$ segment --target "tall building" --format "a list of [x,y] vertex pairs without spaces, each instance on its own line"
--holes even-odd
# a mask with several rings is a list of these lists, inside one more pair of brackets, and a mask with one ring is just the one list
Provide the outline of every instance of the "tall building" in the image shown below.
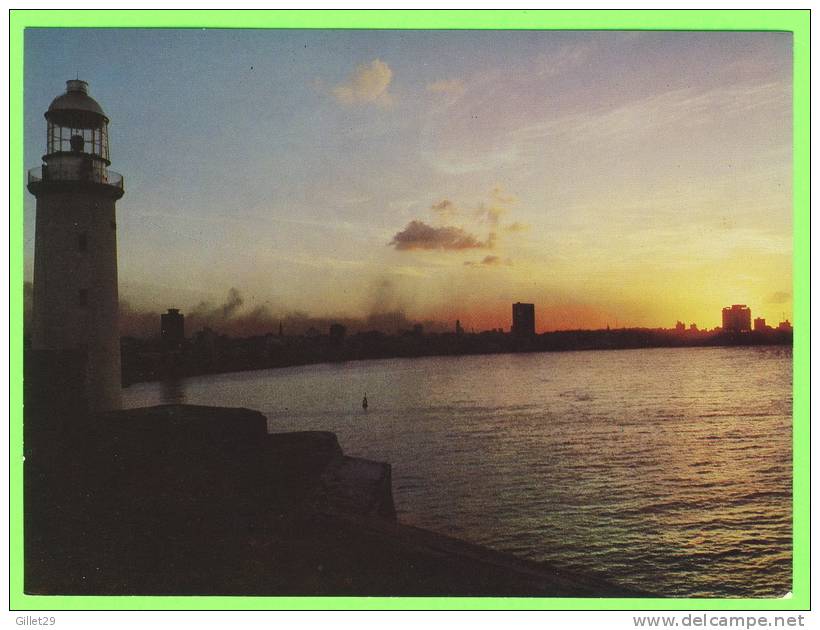
[[754,319],[754,331],[763,331],[768,328],[765,318],[759,318],[759,317]]
[[521,302],[512,304],[512,326],[511,330],[514,335],[519,336],[535,336],[535,325],[534,304],[520,303]]
[[119,408],[121,393],[120,343],[118,325],[117,247],[115,202],[124,195],[123,177],[109,170],[108,119],[99,104],[89,96],[87,82],[69,79],[66,92],[53,100],[45,114],[47,125],[47,144],[42,166],[28,171],[28,189],[36,198],[36,209],[32,349],[62,356],[71,355],[82,368],[81,380],[87,407],[93,412]]
[[722,309],[722,327],[725,332],[747,332],[751,331],[751,310],[745,305],[736,304]]
[[183,345],[185,338],[184,315],[180,313],[178,309],[169,308],[165,314],[161,314],[161,339],[165,348],[172,349],[178,349]]

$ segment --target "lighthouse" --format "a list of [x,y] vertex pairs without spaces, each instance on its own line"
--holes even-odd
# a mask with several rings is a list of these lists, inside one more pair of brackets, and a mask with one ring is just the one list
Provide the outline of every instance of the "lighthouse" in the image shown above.
[[88,83],[80,80],[68,80],[66,92],[53,100],[45,114],[47,125],[46,151],[41,166],[28,172],[28,189],[36,198],[35,254],[33,283],[32,348],[76,368],[75,381],[90,412],[99,412],[120,408],[121,372],[118,319],[117,241],[115,204],[124,194],[123,177],[109,169],[108,118],[101,107],[88,93]]

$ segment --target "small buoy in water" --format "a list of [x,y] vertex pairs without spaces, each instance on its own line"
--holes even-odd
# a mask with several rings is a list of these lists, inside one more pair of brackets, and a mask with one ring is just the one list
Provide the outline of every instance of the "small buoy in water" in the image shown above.
[[366,395],[367,394],[365,394],[362,401],[362,407],[363,409],[367,409],[368,407],[368,401]]

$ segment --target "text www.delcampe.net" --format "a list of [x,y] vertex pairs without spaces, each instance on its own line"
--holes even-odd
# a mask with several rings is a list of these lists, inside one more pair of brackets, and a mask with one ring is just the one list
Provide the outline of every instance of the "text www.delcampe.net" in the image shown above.
[[681,616],[655,616],[649,615],[633,617],[633,623],[635,627],[658,627],[662,628],[677,627],[712,628],[716,627],[737,628],[774,628],[805,627],[805,615],[775,616],[770,617],[757,615],[718,615],[703,613],[698,613]]

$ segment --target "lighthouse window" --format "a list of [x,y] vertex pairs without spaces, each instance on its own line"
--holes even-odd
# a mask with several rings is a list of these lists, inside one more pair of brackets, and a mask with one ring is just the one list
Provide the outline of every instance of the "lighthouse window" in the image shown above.
[[80,289],[78,293],[78,302],[81,307],[86,307],[88,303],[88,289]]
[[83,252],[87,252],[88,243],[87,234],[85,232],[78,234],[78,251]]

